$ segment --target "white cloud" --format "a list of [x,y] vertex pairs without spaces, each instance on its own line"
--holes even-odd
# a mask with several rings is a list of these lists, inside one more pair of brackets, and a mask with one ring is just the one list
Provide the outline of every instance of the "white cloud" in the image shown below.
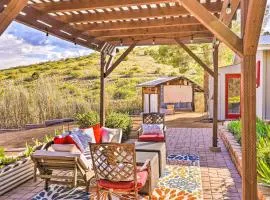
[[46,61],[57,60],[64,58],[81,56],[89,54],[91,51],[87,49],[79,48],[81,47],[76,47],[64,49],[63,47],[54,45],[45,40],[43,45],[35,45],[28,43],[24,40],[19,38],[12,34],[4,33],[0,38],[0,69],[8,68],[23,65],[27,65]]

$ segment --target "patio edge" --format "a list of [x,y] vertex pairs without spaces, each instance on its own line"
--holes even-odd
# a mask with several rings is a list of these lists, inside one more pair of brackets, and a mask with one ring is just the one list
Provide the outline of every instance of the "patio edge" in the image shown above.
[[[242,152],[240,144],[237,142],[233,134],[226,129],[225,127],[221,127],[219,130],[219,135],[228,151],[233,162],[236,167],[236,168],[239,173],[241,177],[242,175]],[[258,196],[259,200],[269,200],[270,196],[270,187],[268,187],[261,185],[258,184]]]

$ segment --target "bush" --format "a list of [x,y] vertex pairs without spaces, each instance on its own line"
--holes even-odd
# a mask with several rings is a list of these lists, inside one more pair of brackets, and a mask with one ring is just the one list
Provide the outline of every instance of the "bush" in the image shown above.
[[17,159],[13,157],[7,157],[5,154],[4,148],[2,147],[0,147],[0,169],[9,164],[14,163]]
[[106,118],[105,126],[109,128],[121,128],[123,132],[122,142],[128,139],[131,131],[132,125],[132,121],[128,114],[119,113],[115,112],[112,112],[108,114]]
[[89,111],[91,112],[81,114],[77,114],[75,117],[76,121],[77,119],[77,124],[78,124],[80,128],[87,128],[94,125],[99,123],[100,122],[99,115],[98,113],[94,111]]
[[[258,178],[259,182],[261,182],[270,185],[270,129],[268,124],[261,120],[257,118],[256,122],[257,148],[257,166]],[[233,121],[229,123],[227,127],[229,131],[233,133],[238,142],[241,143],[241,122],[239,121]]]
[[240,121],[231,121],[228,125],[227,127],[230,132],[233,133],[238,142],[241,143],[241,125]]

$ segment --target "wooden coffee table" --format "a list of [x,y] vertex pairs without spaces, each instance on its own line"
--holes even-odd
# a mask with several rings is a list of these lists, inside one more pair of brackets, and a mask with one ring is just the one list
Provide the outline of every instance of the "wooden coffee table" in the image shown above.
[[159,178],[159,167],[157,167],[159,164],[158,158],[158,154],[154,152],[136,152],[136,161],[139,166],[143,165],[145,162],[145,161],[149,159],[150,160],[151,172],[149,176],[151,176],[151,182],[149,185],[149,181],[148,180],[144,187],[140,190],[140,193],[148,194],[149,190],[149,188],[151,183],[151,190],[152,192],[157,185]]
[[153,152],[158,154],[159,164],[159,177],[161,177],[165,169],[166,165],[166,147],[165,143],[151,142],[135,142],[135,146],[136,152]]

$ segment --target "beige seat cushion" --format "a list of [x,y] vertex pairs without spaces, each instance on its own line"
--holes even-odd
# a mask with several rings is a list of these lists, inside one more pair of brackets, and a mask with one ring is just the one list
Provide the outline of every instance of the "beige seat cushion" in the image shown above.
[[91,169],[91,162],[88,161],[82,153],[78,153],[74,152],[75,153],[70,152],[66,152],[52,151],[38,150],[34,152],[32,156],[34,158],[41,158],[45,160],[47,159],[51,159],[52,158],[56,160],[57,163],[57,158],[59,158],[59,160],[64,157],[65,158],[73,158],[77,157],[80,165],[86,170]]
[[75,146],[77,145],[71,144],[52,144],[52,148],[54,151],[61,152],[67,152],[76,153],[80,153],[80,150]]

